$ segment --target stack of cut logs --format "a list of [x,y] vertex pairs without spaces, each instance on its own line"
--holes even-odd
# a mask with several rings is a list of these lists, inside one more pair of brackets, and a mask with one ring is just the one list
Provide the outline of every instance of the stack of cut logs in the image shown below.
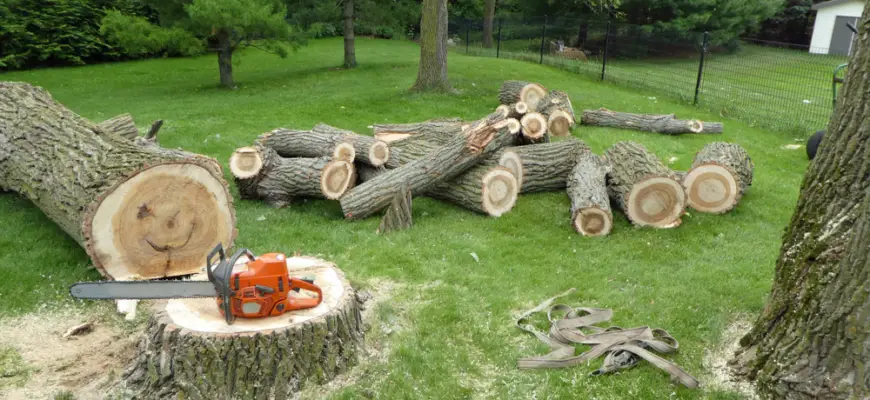
[[[236,149],[230,160],[230,168],[237,182],[242,198],[263,200],[275,206],[284,206],[297,196],[339,200],[346,220],[361,219],[386,210],[379,232],[408,228],[412,224],[411,199],[420,195],[443,200],[470,210],[495,217],[511,211],[520,193],[566,190],[571,202],[572,225],[580,234],[592,236],[607,235],[612,227],[611,204],[636,225],[666,228],[678,226],[687,206],[703,212],[722,213],[732,209],[752,180],[753,164],[746,152],[738,145],[718,142],[707,145],[697,155],[689,172],[672,171],[638,142],[617,142],[601,156],[594,155],[582,141],[571,138],[550,139],[569,136],[577,120],[567,93],[545,89],[541,84],[518,81],[505,81],[499,93],[500,105],[487,117],[466,123],[458,119],[439,119],[407,124],[373,125],[374,138],[322,124],[305,131],[278,129],[260,136],[252,146]],[[722,124],[678,119],[673,115],[629,114],[604,109],[583,111],[581,124],[642,130],[674,135],[686,133],[722,133]]]

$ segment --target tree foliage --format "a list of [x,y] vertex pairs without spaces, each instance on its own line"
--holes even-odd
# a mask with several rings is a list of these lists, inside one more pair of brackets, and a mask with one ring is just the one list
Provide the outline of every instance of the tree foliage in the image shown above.
[[180,56],[188,56],[200,54],[204,51],[202,41],[187,31],[176,27],[166,28],[156,25],[144,17],[126,15],[116,10],[111,10],[106,13],[99,31],[108,41],[122,48],[130,55],[136,57],[145,57],[157,55]]

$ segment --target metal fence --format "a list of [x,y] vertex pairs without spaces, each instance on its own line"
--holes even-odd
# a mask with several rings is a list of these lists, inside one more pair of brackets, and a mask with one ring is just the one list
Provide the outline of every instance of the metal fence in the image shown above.
[[827,50],[797,45],[744,39],[736,43],[721,44],[710,34],[701,32],[675,35],[652,32],[647,27],[606,21],[535,17],[496,18],[493,25],[491,43],[484,43],[483,21],[469,20],[450,23],[450,44],[454,50],[472,55],[516,59],[550,65],[602,80],[642,88],[708,108],[726,117],[733,117],[755,125],[807,135],[825,127],[832,111],[834,71],[848,60],[846,55],[827,55]]

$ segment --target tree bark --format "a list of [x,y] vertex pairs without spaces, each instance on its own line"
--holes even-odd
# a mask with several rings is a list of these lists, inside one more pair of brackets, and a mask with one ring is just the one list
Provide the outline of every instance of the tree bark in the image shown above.
[[379,140],[389,143],[400,141],[408,138],[412,136],[427,135],[434,135],[437,137],[445,137],[444,142],[451,136],[460,131],[463,123],[459,118],[451,118],[449,119],[433,120],[415,123],[395,124],[376,124],[372,126],[374,137]]
[[377,167],[390,163],[391,151],[387,144],[368,136],[359,135],[353,132],[336,128],[323,124],[319,124],[309,131],[290,130],[281,128],[264,134],[257,139],[258,144],[274,149],[281,157],[336,157],[336,146],[342,143],[348,143],[353,146],[355,154],[355,160]]
[[572,204],[571,211],[572,225],[578,233],[588,236],[604,236],[610,233],[612,225],[612,218],[606,184],[606,175],[609,171],[609,165],[591,152],[583,152],[578,159],[567,180],[567,192]]
[[412,211],[412,195],[410,190],[406,185],[402,185],[396,193],[390,206],[387,210],[377,231],[380,234],[386,234],[394,231],[403,230],[411,228],[413,224]]
[[818,153],[805,175],[796,209],[784,236],[770,297],[751,331],[741,341],[741,349],[734,363],[738,373],[756,382],[759,393],[765,397],[797,399],[862,399],[870,396],[870,373],[867,362],[870,358],[870,266],[870,127],[870,118],[866,106],[870,100],[870,82],[865,78],[870,71],[870,38],[867,34],[870,15],[865,11],[860,24],[856,50],[850,64],[842,93]]
[[99,272],[113,279],[152,278],[190,274],[202,267],[202,256],[219,243],[229,248],[235,236],[235,216],[229,191],[219,164],[213,159],[187,152],[140,145],[124,137],[105,131],[56,102],[46,90],[23,83],[1,82],[0,87],[0,189],[15,191],[29,199],[85,249]]
[[291,257],[286,260],[292,277],[312,277],[323,292],[323,302],[316,308],[295,311],[281,316],[252,319],[238,318],[233,325],[227,325],[219,311],[214,299],[178,299],[157,303],[138,348],[138,356],[124,374],[125,383],[133,398],[154,399],[290,399],[305,384],[323,384],[346,372],[356,364],[364,336],[364,325],[361,314],[362,306],[354,290],[345,278],[343,272],[327,261],[306,257]]
[[132,117],[129,113],[125,113],[112,118],[97,124],[97,127],[105,132],[118,135],[132,141],[136,139],[139,135],[138,129],[135,124]]
[[675,172],[666,167],[658,158],[637,142],[618,142],[605,152],[605,156],[610,166],[607,185],[609,195],[615,206],[621,210],[631,222],[639,226],[650,226],[660,228],[670,228],[679,226],[686,207],[686,194]]
[[478,164],[452,180],[438,184],[427,192],[426,196],[452,203],[472,211],[495,217],[499,217],[511,210],[514,206],[519,193],[519,186],[514,175],[509,169],[504,167]]
[[514,104],[518,102],[524,102],[527,107],[527,112],[532,112],[537,111],[538,104],[547,94],[547,90],[540,84],[523,81],[513,80],[508,80],[503,83],[500,89],[499,96],[500,103],[508,105]]
[[576,164],[578,155],[590,150],[583,141],[571,139],[557,142],[511,147],[506,149],[498,155],[500,156],[507,152],[515,153],[521,161],[521,168],[517,178],[520,185],[520,193],[526,193],[562,190],[566,188],[568,177]]
[[494,152],[514,141],[514,135],[508,127],[509,119],[466,131],[464,135],[456,135],[447,143],[421,158],[379,175],[373,179],[350,190],[341,200],[342,209],[347,219],[362,219],[383,209],[390,203],[396,188],[405,183],[415,196],[424,194],[432,187],[438,183],[454,178]]
[[496,0],[484,0],[484,13],[483,36],[483,48],[493,48],[493,32],[494,18],[496,6]]
[[447,62],[447,47],[448,19],[447,0],[423,0],[422,9],[420,46],[421,53],[417,80],[412,89],[418,91],[429,91],[452,92],[453,90],[448,81]]
[[598,110],[584,110],[581,119],[581,124],[585,125],[638,130],[674,135],[685,134],[718,134],[723,132],[723,125],[719,122],[705,122],[698,120],[678,120],[674,114],[661,115],[651,114],[637,114],[617,112],[602,108]]
[[343,10],[344,18],[343,34],[344,38],[344,68],[355,68],[357,64],[355,56],[354,18],[354,0],[344,0]]
[[716,142],[705,145],[696,155],[691,168],[682,180],[688,196],[687,201],[691,207],[701,212],[718,213],[724,213],[734,208],[738,203],[746,190],[752,183],[754,164],[745,150],[740,145],[721,142]]
[[222,29],[217,32],[216,36],[218,49],[217,51],[221,86],[228,88],[234,88],[235,86],[232,73],[232,55],[234,51],[230,34],[227,30]]

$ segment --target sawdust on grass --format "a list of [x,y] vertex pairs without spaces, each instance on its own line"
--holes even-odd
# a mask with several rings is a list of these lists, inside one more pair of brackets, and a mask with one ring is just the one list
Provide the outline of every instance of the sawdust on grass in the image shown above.
[[727,363],[734,358],[736,351],[740,348],[739,341],[751,328],[753,319],[748,316],[741,316],[730,324],[723,333],[718,346],[705,351],[703,362],[706,374],[701,377],[702,386],[707,388],[737,393],[747,399],[757,400],[758,397],[752,384],[738,377],[734,376],[732,368]]

